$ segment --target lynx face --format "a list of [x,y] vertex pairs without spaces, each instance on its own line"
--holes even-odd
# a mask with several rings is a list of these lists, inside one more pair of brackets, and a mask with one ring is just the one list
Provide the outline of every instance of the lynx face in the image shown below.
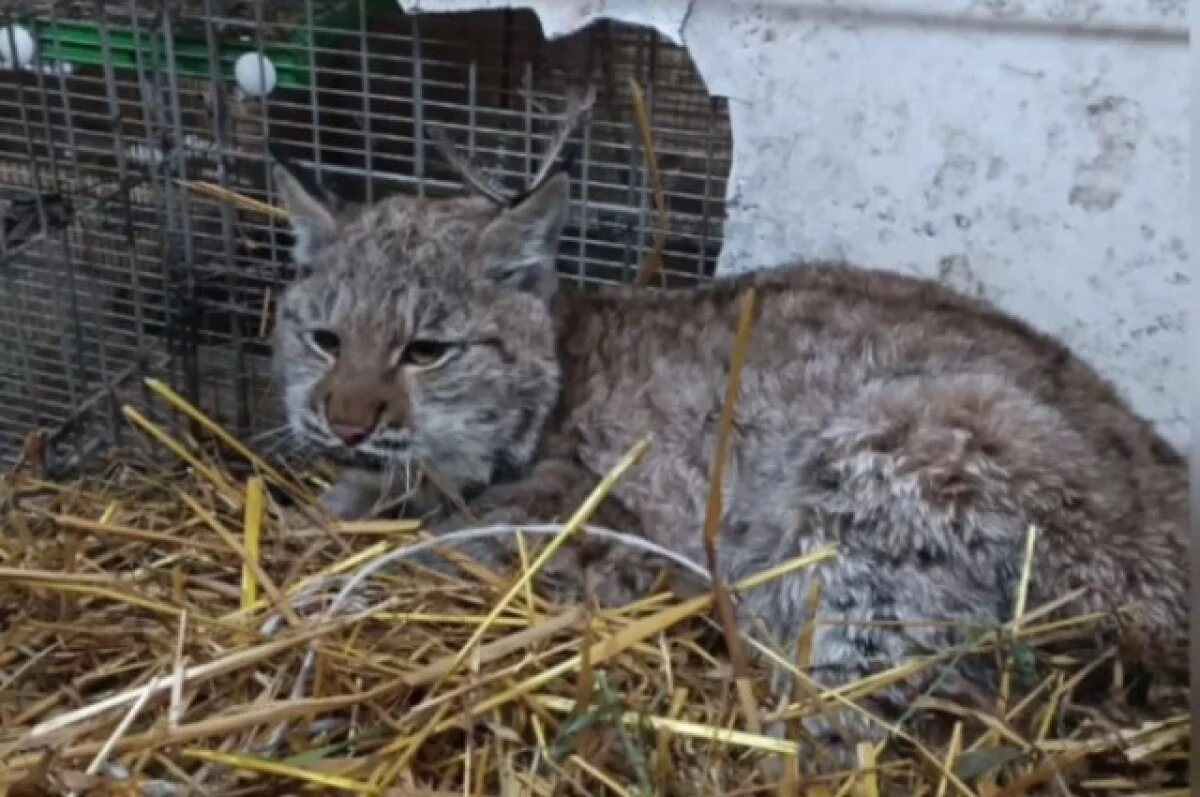
[[482,199],[427,199],[392,197],[360,211],[338,211],[280,166],[275,168],[275,179],[295,234],[294,258],[305,274],[287,290],[280,303],[275,348],[289,426],[297,437],[344,459],[365,460],[394,474],[413,465],[426,465],[458,487],[489,482],[499,468],[521,467],[532,456],[543,423],[557,397],[560,376],[548,303],[556,287],[554,261],[569,196],[566,175],[557,175],[512,208],[502,210]]

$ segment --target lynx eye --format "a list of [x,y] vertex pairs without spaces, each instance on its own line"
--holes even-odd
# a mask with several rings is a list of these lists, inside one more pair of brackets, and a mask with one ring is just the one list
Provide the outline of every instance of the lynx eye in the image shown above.
[[332,330],[319,328],[307,331],[305,338],[309,345],[318,353],[331,358],[336,357],[339,353],[341,342],[339,335]]
[[446,342],[426,339],[417,339],[409,342],[402,352],[400,359],[401,364],[423,367],[427,367],[437,364],[448,356],[455,349],[454,344]]

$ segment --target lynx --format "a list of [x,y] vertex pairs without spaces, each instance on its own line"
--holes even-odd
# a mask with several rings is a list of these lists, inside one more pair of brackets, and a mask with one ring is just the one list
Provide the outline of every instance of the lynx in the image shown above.
[[[718,562],[730,583],[832,543],[839,556],[741,596],[740,620],[786,652],[800,635],[813,578],[822,584],[812,653],[813,677],[832,686],[896,665],[915,653],[963,643],[968,626],[993,626],[1011,620],[1028,529],[1039,529],[1029,606],[1082,590],[1072,613],[1128,606],[1139,633],[1170,648],[1187,637],[1186,465],[1179,454],[1127,406],[1114,388],[1061,344],[991,306],[925,280],[835,263],[795,264],[686,289],[613,288],[585,295],[558,286],[556,246],[569,208],[569,177],[547,166],[531,190],[508,198],[471,177],[476,196],[435,199],[393,196],[366,207],[345,206],[278,164],[274,176],[295,229],[295,258],[305,271],[281,299],[276,344],[287,415],[295,435],[345,461],[346,470],[322,501],[346,519],[368,515],[406,491],[411,473],[424,469],[461,504],[418,491],[408,506],[432,511],[434,533],[474,525],[561,521],[646,433],[655,434],[648,454],[617,486],[592,522],[640,535],[703,564],[702,524],[742,293],[754,285],[758,302],[727,466]],[[650,586],[656,569],[625,551],[588,545],[564,551],[546,578],[607,604],[629,601]],[[927,683],[919,679],[873,696],[879,711],[901,711]],[[513,547],[499,540],[468,549],[468,554],[497,569],[512,563]],[[868,736],[878,731],[851,717],[850,732]]]

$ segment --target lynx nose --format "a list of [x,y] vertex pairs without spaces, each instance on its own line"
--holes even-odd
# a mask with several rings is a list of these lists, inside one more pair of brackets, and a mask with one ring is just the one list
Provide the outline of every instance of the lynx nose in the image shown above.
[[314,392],[312,399],[314,412],[324,417],[330,433],[344,446],[353,448],[363,444],[378,431],[405,424],[408,414],[407,396],[400,385],[384,381],[373,374],[362,376],[340,374],[335,371]]
[[387,402],[377,395],[361,386],[355,386],[347,390],[331,392],[326,398],[324,407],[326,419],[330,429],[345,446],[353,447],[365,441],[384,420],[387,409]]
[[354,424],[344,423],[331,423],[330,426],[335,435],[348,447],[352,447],[363,441],[367,436],[368,430],[360,426]]

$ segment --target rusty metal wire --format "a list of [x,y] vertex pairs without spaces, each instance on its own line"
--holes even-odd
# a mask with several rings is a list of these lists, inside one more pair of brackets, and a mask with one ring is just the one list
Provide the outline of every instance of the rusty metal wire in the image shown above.
[[[581,286],[632,281],[655,239],[655,207],[629,83],[636,80],[648,102],[670,227],[661,260],[666,284],[689,283],[712,275],[721,240],[731,138],[724,102],[710,99],[686,53],[645,30],[603,23],[561,41],[545,42],[533,14],[513,11],[412,17],[390,4],[344,0],[364,13],[352,29],[322,26],[329,4],[306,0],[278,3],[202,0],[63,3],[44,0],[4,6],[0,28],[18,20],[32,30],[51,31],[65,23],[91,25],[107,58],[101,65],[50,63],[39,58],[30,68],[4,71],[0,86],[0,371],[0,463],[19,457],[27,433],[37,428],[69,442],[50,449],[57,463],[79,464],[81,451],[121,437],[121,422],[110,395],[119,376],[131,387],[155,368],[239,434],[274,426],[266,356],[271,300],[291,276],[286,231],[277,219],[237,211],[189,191],[181,181],[204,180],[269,203],[267,143],[309,169],[325,187],[352,200],[372,200],[396,191],[438,196],[463,190],[458,177],[439,156],[425,126],[437,125],[498,185],[513,188],[528,182],[570,86],[594,85],[597,98],[588,123],[573,135],[574,205],[560,254],[563,276]],[[292,41],[297,59],[314,65],[311,86],[277,88],[265,102],[245,97],[232,82],[178,76],[188,41],[207,49],[211,75],[223,46],[277,47]],[[120,37],[132,34],[142,43],[132,64],[112,57]]]

